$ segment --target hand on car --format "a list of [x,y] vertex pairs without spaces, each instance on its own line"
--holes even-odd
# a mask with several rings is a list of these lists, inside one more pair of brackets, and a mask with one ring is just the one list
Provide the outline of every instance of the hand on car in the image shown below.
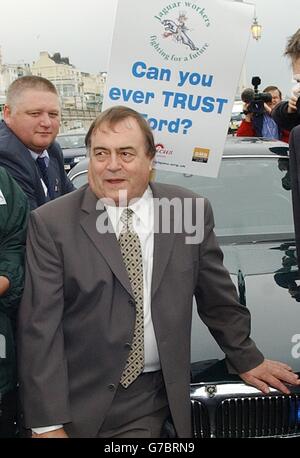
[[68,436],[63,428],[61,428],[48,432],[40,434],[39,434],[32,432],[32,438],[68,438]]
[[255,387],[267,395],[270,391],[269,387],[272,387],[280,391],[285,394],[290,394],[289,390],[284,383],[287,383],[293,385],[300,385],[300,381],[298,375],[293,372],[292,368],[285,364],[277,361],[268,360],[264,360],[260,365],[249,371],[239,374],[240,376],[246,383]]

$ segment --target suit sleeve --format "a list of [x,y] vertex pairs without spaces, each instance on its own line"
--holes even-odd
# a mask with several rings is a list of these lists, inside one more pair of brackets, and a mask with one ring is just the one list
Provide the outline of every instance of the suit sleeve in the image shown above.
[[227,365],[231,373],[242,373],[255,367],[263,361],[264,357],[250,337],[250,314],[248,309],[239,303],[235,287],[231,280],[230,276],[223,264],[223,254],[218,244],[214,231],[214,222],[212,210],[209,202],[205,199],[206,203],[205,208],[205,226],[204,239],[200,246],[200,251],[199,255],[200,259],[198,279],[195,294],[198,309],[198,313],[225,354],[227,359]]
[[40,427],[70,422],[68,395],[68,377],[64,351],[64,335],[62,323],[62,318],[64,311],[63,272],[62,260],[45,222],[39,214],[37,210],[31,214],[28,230],[25,283],[24,292],[20,307],[18,321],[18,343],[19,347],[18,358],[21,401],[24,408],[25,427]]

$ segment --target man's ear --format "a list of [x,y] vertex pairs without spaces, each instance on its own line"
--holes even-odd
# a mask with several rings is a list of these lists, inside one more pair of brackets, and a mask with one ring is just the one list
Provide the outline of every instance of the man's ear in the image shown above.
[[9,106],[8,105],[4,105],[3,114],[3,118],[7,125],[9,126],[10,122],[11,114],[11,110]]

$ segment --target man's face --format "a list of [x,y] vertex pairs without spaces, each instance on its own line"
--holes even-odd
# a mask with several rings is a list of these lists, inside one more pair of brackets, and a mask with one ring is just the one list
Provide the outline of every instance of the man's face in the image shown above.
[[116,124],[113,130],[105,123],[92,134],[90,152],[89,175],[89,184],[92,190],[98,198],[106,197],[114,200],[117,206],[119,203],[119,191],[126,191],[128,203],[131,199],[141,197],[148,186],[150,172],[152,168],[152,159],[146,153],[146,142],[143,134],[136,120],[131,117],[129,117],[124,120]]
[[280,94],[278,90],[272,90],[268,92],[271,94],[272,98],[272,102],[268,103],[268,104],[272,110],[281,100]]
[[52,143],[58,134],[60,123],[60,108],[58,96],[51,92],[32,89],[26,89],[12,107],[5,106],[4,111],[4,120],[8,126],[27,148],[35,152],[40,153]]

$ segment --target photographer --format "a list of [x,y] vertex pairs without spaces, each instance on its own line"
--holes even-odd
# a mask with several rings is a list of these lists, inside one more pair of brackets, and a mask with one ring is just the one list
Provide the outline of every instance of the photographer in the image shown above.
[[289,142],[289,131],[283,129],[281,130],[271,116],[272,109],[282,100],[282,94],[278,87],[274,86],[267,86],[260,95],[257,91],[257,87],[260,83],[260,79],[258,77],[254,77],[252,83],[255,87],[255,89],[245,89],[241,96],[244,103],[244,111],[245,117],[237,131],[236,135],[246,137],[261,137],[273,139],[279,139],[285,142]]
[[291,98],[287,101],[280,103],[272,112],[272,117],[281,128],[291,129],[300,123],[300,53],[300,28],[289,38],[286,49],[284,55],[291,57],[292,64],[293,78],[296,84],[293,88]]

